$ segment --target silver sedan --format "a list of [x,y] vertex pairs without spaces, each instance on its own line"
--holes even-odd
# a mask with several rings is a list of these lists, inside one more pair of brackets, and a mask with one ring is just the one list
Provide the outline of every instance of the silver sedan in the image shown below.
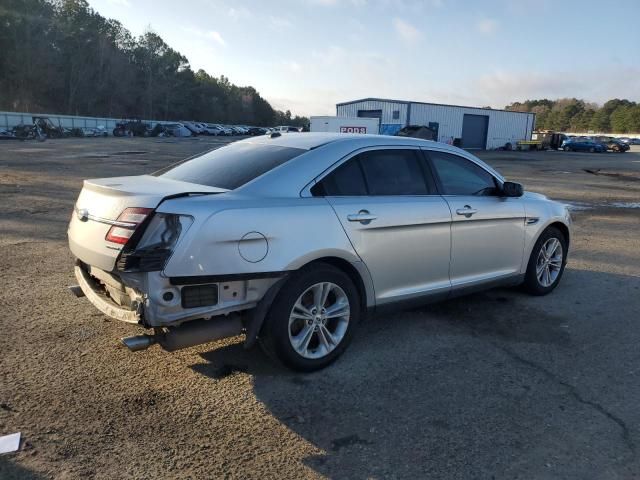
[[148,175],[85,180],[68,231],[70,249],[77,259],[75,270],[79,285],[73,289],[107,315],[151,330],[122,340],[132,350],[142,350],[156,343],[170,351],[244,333],[247,348],[258,341],[268,353],[293,369],[308,371],[327,366],[345,350],[356,328],[368,314],[388,308],[434,301],[501,285],[521,285],[533,295],[546,295],[558,285],[565,267],[570,239],[570,217],[566,207],[539,194],[524,192],[521,185],[509,181],[470,153],[445,144],[409,138],[368,135],[275,133],[236,142]]

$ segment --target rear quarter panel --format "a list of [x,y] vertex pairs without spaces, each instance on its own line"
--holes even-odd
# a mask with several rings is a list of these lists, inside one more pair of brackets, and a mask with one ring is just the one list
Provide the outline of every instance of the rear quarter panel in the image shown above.
[[[167,276],[186,276],[238,274],[287,271],[297,269],[309,262],[322,257],[331,256],[341,258],[350,262],[359,262],[359,258],[353,249],[332,208],[323,198],[300,198],[296,199],[262,199],[228,202],[207,201],[203,199],[195,205],[194,223],[178,244],[164,271]],[[254,237],[263,236],[266,240],[266,253],[263,259],[256,261],[247,261],[240,253],[241,241],[248,234]],[[174,200],[162,205],[160,210],[187,214],[197,202]]]

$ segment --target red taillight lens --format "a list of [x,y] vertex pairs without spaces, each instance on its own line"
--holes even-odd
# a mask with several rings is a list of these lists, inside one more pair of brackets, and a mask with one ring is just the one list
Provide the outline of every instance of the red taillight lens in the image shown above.
[[137,228],[147,217],[154,209],[146,208],[133,207],[131,208],[126,208],[119,216],[116,221],[121,223],[110,228],[105,237],[107,241],[123,245],[127,243]]

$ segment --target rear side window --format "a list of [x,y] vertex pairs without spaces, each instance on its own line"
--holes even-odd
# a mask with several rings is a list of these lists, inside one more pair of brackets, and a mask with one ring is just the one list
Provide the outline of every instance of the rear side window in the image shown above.
[[314,196],[367,196],[367,191],[361,167],[356,159],[351,159],[337,168],[319,183],[313,187],[311,191]]
[[337,168],[311,189],[313,196],[354,196],[425,195],[429,194],[417,151],[411,150],[391,149],[389,150],[376,150],[362,153],[355,156]]
[[187,182],[232,190],[237,188],[271,170],[304,153],[305,149],[301,149],[265,144],[256,144],[240,142],[236,142],[207,153],[203,155],[180,163],[154,173],[153,175]]
[[429,156],[440,180],[445,195],[474,195],[478,196],[495,195],[497,191],[495,181],[492,175],[471,161],[456,155],[434,151],[430,151]]

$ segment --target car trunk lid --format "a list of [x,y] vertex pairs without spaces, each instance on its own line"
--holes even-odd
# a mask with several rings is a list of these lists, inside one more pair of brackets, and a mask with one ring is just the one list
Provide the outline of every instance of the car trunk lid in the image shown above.
[[[85,180],[82,190],[77,200],[69,226],[68,233],[70,249],[77,258],[83,262],[106,271],[113,270],[116,260],[124,245],[107,239],[107,234],[112,239],[117,237],[110,234],[112,228],[136,229],[135,224],[143,221],[145,217],[165,199],[183,195],[198,194],[214,194],[223,193],[228,190],[148,175],[139,176],[121,177]],[[120,217],[126,211],[135,213]]]

